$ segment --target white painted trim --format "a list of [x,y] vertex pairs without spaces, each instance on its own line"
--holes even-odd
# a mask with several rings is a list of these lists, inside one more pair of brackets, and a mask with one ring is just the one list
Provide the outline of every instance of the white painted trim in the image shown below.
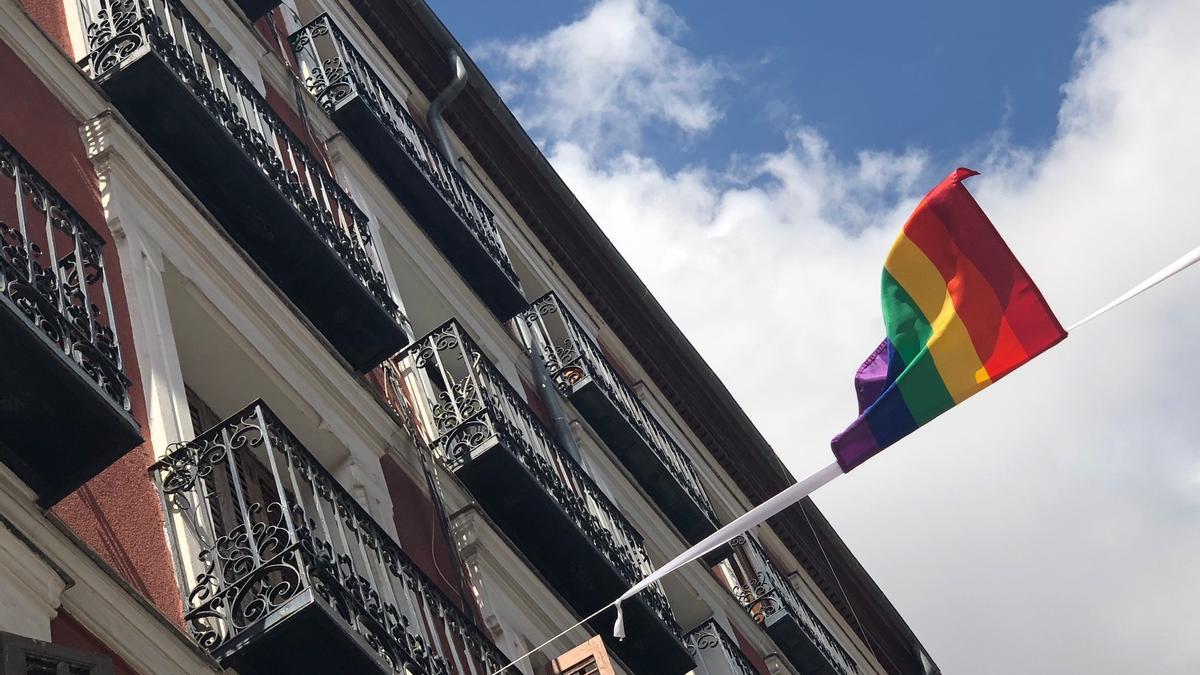
[[[85,628],[139,672],[146,673],[205,673],[220,672],[213,661],[200,655],[187,637],[125,584],[117,580],[115,572],[100,566],[95,559],[37,508],[28,491],[11,473],[0,469],[0,511],[29,542],[28,546],[9,545],[4,531],[0,528],[0,555],[18,555],[24,563],[16,578],[8,569],[0,572],[8,583],[19,577],[39,594],[43,613],[52,602],[54,609],[61,605]],[[53,561],[74,584],[67,589],[57,571],[53,572],[57,582],[47,575],[48,566],[40,556]],[[46,619],[45,629],[48,633],[51,613]],[[39,562],[28,559],[33,554]],[[30,554],[20,553],[22,547]]]
[[[468,569],[473,589],[486,625],[498,647],[511,658],[524,652],[577,621],[577,617],[540,577],[494,528],[489,520],[474,506],[453,514],[452,529],[464,563]],[[590,638],[593,634],[582,625],[545,648],[546,656],[553,658]],[[533,669],[527,660],[517,665],[521,672],[529,675]]]
[[[265,372],[273,373],[282,389],[291,390],[299,407],[320,409],[320,418],[349,444],[373,447],[373,459],[380,457],[397,426],[360,377],[349,368],[244,254],[222,235],[220,227],[201,214],[196,205],[160,167],[136,137],[114,116],[103,115],[88,123],[84,136],[90,141],[89,154],[100,173],[106,206],[138,205],[130,218],[117,211],[108,216],[121,222],[126,233],[136,227],[147,248],[157,250],[195,286],[188,290],[212,305],[213,312],[232,328]],[[130,198],[121,199],[122,190]]]
[[[512,382],[515,364],[529,362],[522,348],[504,326],[500,324],[391,191],[351,145],[339,145],[339,177],[345,180],[344,187],[355,196],[362,208],[370,210],[380,234],[391,238],[399,256],[384,252],[394,278],[396,268],[416,269],[427,281],[430,288],[451,310],[446,318],[456,317]],[[418,327],[420,337],[429,327]],[[406,289],[397,287],[397,292],[403,295]]]
[[[45,641],[51,640],[50,622],[55,617],[68,581],[43,557],[27,543],[21,540],[23,533],[14,533],[6,524],[0,523],[0,630]],[[32,502],[33,495],[22,482],[6,467],[0,464],[0,490],[23,501]]]
[[381,220],[376,213],[373,200],[365,199],[354,188],[358,183],[349,168],[355,161],[362,162],[358,152],[344,135],[339,133],[327,141],[326,150],[335,174],[335,178],[347,193],[351,194],[360,210],[367,216],[373,245],[370,253],[374,255],[383,274],[392,298],[396,303],[404,319],[404,328],[411,336],[412,328],[407,319],[407,313],[395,272],[386,250],[379,242],[382,231],[380,224]]

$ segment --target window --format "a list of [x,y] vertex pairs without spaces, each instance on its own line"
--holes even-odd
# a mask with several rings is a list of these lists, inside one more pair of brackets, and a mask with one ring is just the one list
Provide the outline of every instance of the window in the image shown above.
[[[215,470],[204,477],[205,495],[208,502],[212,519],[212,541],[205,543],[219,548],[238,545],[248,517],[252,528],[258,526],[265,529],[277,525],[272,519],[281,517],[283,512],[274,477],[267,465],[249,447],[237,452],[235,464],[223,459],[216,463]],[[190,388],[185,388],[193,427],[197,437],[221,424],[221,418]],[[245,512],[238,496],[245,502]],[[295,503],[289,492],[289,502]]]
[[0,675],[114,675],[111,658],[105,655],[86,652],[42,641],[8,633],[0,633]]

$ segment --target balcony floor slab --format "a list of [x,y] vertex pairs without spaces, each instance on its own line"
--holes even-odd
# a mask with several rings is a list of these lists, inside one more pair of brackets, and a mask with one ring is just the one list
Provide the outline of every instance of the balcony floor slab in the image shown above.
[[569,397],[573,405],[579,410],[608,446],[689,543],[696,543],[714,532],[717,528],[705,512],[691,497],[670,470],[645,441],[630,421],[624,416],[593,378],[586,377],[572,385]]
[[360,95],[356,94],[340,101],[330,115],[393,193],[499,320],[506,321],[525,308],[527,304],[522,292],[503,271],[401,144]]
[[39,503],[48,508],[142,442],[138,424],[70,359],[41,333],[5,295],[0,294],[0,345],[4,346],[5,356],[0,359],[0,457],[38,496]]

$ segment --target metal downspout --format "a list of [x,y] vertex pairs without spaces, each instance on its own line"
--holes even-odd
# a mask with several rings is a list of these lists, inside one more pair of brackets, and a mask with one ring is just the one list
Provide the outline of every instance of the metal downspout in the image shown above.
[[455,49],[450,49],[447,55],[454,72],[453,80],[438,95],[431,104],[426,116],[427,123],[441,152],[450,164],[457,170],[457,164],[453,148],[442,114],[451,102],[465,89],[468,79],[468,73],[464,62],[460,54]]
[[529,346],[534,385],[551,421],[551,430],[559,444],[579,465],[583,467],[582,456],[568,421],[559,392],[547,367],[545,359],[546,347],[543,343],[539,331],[532,327],[525,327],[519,316],[514,322],[523,339],[523,343]]
[[[544,359],[544,348],[539,331],[529,328],[528,333],[518,317],[513,322],[523,343],[529,346],[532,376],[540,399],[551,419],[551,430],[560,446],[582,466],[582,457],[574,436],[571,432],[562,403]],[[449,49],[448,58],[454,70],[454,77],[444,90],[439,93],[430,106],[426,116],[429,127],[441,152],[453,168],[457,171],[454,149],[442,115],[450,103],[465,89],[468,79],[468,73],[465,63],[456,49]]]

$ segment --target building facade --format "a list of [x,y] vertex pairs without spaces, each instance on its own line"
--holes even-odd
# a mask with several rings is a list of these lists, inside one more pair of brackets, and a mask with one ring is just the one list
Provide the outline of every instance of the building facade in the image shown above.
[[[0,556],[0,673],[387,673],[489,675],[607,603],[663,562],[794,480],[744,414],[563,184],[476,67],[423,1],[350,0],[0,0]],[[806,501],[627,603],[628,639],[612,640],[610,610],[512,666],[525,675],[616,673],[632,675],[921,674],[938,672],[919,642],[810,501]]]

